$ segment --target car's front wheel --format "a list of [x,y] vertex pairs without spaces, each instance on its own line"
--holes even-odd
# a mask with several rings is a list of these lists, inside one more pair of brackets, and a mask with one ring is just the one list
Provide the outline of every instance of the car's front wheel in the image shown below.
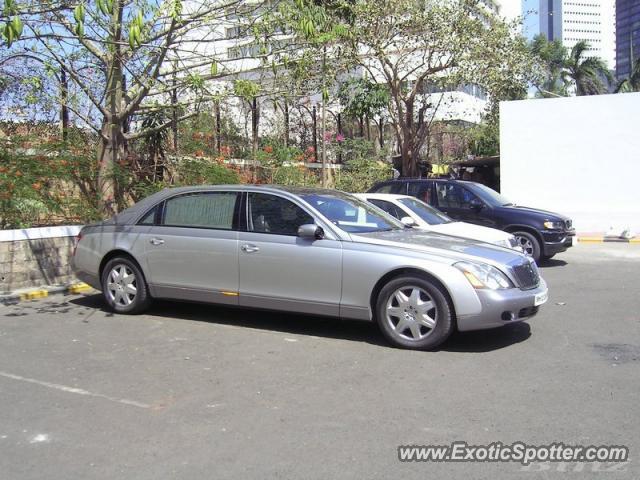
[[147,309],[151,302],[151,298],[148,292],[148,288],[143,275],[140,269],[136,263],[127,257],[116,257],[108,261],[103,270],[102,277],[102,287],[103,295],[110,309],[118,313],[133,314],[140,313]]
[[393,279],[382,288],[378,296],[376,304],[376,320],[383,334],[389,342],[398,347],[413,349],[426,350],[434,349],[441,344],[450,336],[454,329],[453,311],[446,294],[440,286],[426,279],[414,276],[401,276]]
[[541,247],[540,243],[536,237],[532,234],[528,232],[522,231],[512,232],[518,243],[518,244],[526,255],[531,257],[537,262],[541,259]]

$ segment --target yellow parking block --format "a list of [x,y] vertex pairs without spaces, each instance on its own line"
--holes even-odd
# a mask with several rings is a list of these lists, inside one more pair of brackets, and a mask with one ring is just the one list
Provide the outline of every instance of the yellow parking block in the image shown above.
[[49,293],[47,290],[35,290],[33,291],[27,292],[20,295],[20,300],[30,300],[42,298],[47,297]]
[[93,289],[92,288],[91,286],[85,283],[78,283],[73,285],[72,285],[68,288],[68,292],[74,294],[85,292]]
[[640,237],[636,237],[638,238],[631,238],[629,241],[629,243],[636,244],[640,244]]
[[604,242],[604,238],[602,237],[578,237],[578,242],[585,243],[602,243]]

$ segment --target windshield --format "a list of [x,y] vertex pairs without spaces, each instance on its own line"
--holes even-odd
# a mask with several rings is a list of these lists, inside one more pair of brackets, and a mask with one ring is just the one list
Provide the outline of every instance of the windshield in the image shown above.
[[413,213],[417,214],[420,218],[430,225],[435,225],[453,222],[451,219],[434,208],[419,200],[414,198],[402,198],[397,200],[398,202],[410,209]]
[[510,206],[515,204],[508,199],[508,198],[500,194],[494,190],[482,184],[474,183],[472,186],[472,190],[482,199],[488,203],[493,206]]
[[395,230],[405,228],[402,224],[377,207],[350,195],[338,192],[330,193],[313,193],[300,195],[302,199],[321,213],[333,223],[343,230],[350,233],[362,233]]

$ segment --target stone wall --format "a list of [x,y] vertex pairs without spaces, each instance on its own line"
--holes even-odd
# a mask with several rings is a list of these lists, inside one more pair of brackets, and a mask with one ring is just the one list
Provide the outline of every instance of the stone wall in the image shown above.
[[75,280],[71,270],[70,261],[74,244],[74,236],[59,236],[46,238],[28,238],[0,241],[0,292],[9,292],[24,288],[70,283]]

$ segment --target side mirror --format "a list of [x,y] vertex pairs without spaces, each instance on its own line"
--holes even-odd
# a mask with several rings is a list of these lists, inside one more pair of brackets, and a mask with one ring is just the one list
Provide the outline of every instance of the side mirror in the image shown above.
[[303,224],[298,229],[298,237],[310,240],[319,240],[324,238],[325,234],[323,228],[315,224]]
[[406,226],[404,227],[413,227],[417,225],[416,221],[411,217],[409,216],[405,216],[400,219],[401,223],[402,223]]
[[484,205],[481,201],[477,199],[474,199],[470,201],[470,209],[476,212],[479,212],[484,206]]

